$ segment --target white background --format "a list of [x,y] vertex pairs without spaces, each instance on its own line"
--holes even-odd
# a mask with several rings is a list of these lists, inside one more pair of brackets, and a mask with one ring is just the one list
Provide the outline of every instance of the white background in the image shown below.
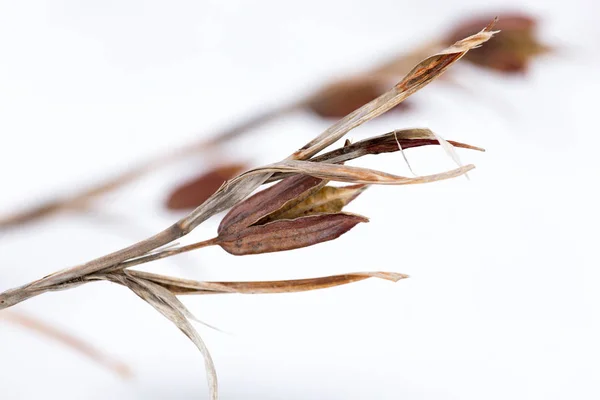
[[[600,399],[600,324],[596,240],[598,236],[598,155],[599,29],[597,5],[591,1],[367,1],[226,1],[105,1],[0,2],[0,214],[81,188],[159,154],[217,131],[259,111],[299,98],[330,78],[364,69],[439,35],[473,12],[497,12],[514,6],[540,17],[543,40],[561,51],[534,64],[526,77],[509,78],[457,64],[454,75],[468,90],[437,83],[416,94],[412,113],[386,115],[349,133],[354,140],[404,127],[429,127],[445,137],[486,147],[487,153],[461,152],[462,161],[478,165],[469,180],[459,179],[424,186],[372,187],[347,209],[371,218],[338,240],[310,248],[262,256],[233,257],[216,247],[156,263],[151,270],[200,279],[284,279],[363,270],[394,270],[412,275],[399,283],[368,281],[323,291],[287,295],[200,297],[183,299],[199,317],[229,333],[220,333],[199,327],[215,358],[223,399]],[[194,399],[207,397],[202,358],[190,342],[159,314],[120,286],[101,283],[35,298],[16,307],[78,335],[130,363],[137,376],[128,383],[73,352],[36,335],[0,321],[0,399]],[[161,208],[169,190],[216,160],[246,160],[256,165],[280,159],[326,128],[330,122],[302,113],[274,122],[231,144],[223,154],[180,163],[98,202],[103,215],[68,215],[1,234],[0,241],[0,291],[128,245],[163,228],[181,216]],[[408,151],[413,168],[422,175],[453,167],[441,148],[432,147]],[[399,174],[409,174],[399,154],[353,162]],[[188,241],[211,237],[219,220],[215,218],[198,229]]]

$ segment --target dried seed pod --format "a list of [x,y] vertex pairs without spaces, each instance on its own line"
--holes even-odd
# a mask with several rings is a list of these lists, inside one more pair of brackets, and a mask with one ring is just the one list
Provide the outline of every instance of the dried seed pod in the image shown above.
[[261,191],[234,206],[226,215],[221,222],[218,229],[219,235],[245,228],[255,223],[266,216],[278,210],[285,210],[291,208],[308,197],[326,184],[325,180],[304,175],[297,175],[285,179],[269,188]]
[[328,213],[338,213],[348,204],[364,191],[369,185],[352,185],[343,187],[325,186],[293,207],[285,210],[279,210],[261,219],[256,225],[265,224],[272,221],[286,219],[292,219],[312,215]]
[[233,255],[241,255],[258,254],[290,250],[309,246],[335,239],[351,229],[360,222],[368,222],[367,218],[358,215],[343,213],[327,214],[313,215],[292,220],[279,220],[263,225],[252,226],[233,233],[218,236],[217,242],[224,250]]
[[[484,46],[466,54],[464,59],[482,67],[508,73],[525,73],[529,63],[534,57],[551,51],[549,47],[539,42],[535,36],[537,22],[533,17],[523,14],[513,14],[501,16],[495,28],[502,32],[493,38]],[[465,34],[471,34],[477,32],[483,21],[488,21],[489,17],[471,19],[460,24],[447,35],[447,42],[451,43]]]
[[[362,76],[336,82],[325,87],[319,91],[307,101],[307,107],[313,112],[323,118],[341,118],[385,93],[389,86],[389,82],[382,82],[382,80],[367,76]],[[405,103],[401,103],[397,108],[404,109],[409,106]]]
[[196,178],[180,186],[173,191],[166,202],[166,207],[170,210],[187,210],[195,208],[203,203],[214,193],[216,192],[225,181],[230,179],[247,169],[247,166],[240,164],[231,164],[229,165],[221,166],[203,174]]

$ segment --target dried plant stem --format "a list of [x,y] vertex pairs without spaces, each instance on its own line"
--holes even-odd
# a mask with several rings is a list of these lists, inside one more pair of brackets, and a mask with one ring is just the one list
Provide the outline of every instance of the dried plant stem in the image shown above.
[[120,263],[115,266],[115,270],[123,269],[149,262],[161,259],[183,253],[218,244],[217,237],[204,241],[168,250],[161,251],[137,258],[124,262]]
[[[111,268],[120,263],[139,257],[182,237],[206,220],[217,213],[231,207],[245,198],[277,172],[298,172],[286,170],[280,171],[271,164],[261,174],[257,168],[250,174],[243,174],[223,185],[215,194],[185,217],[158,234],[123,249],[93,260],[84,264],[57,272],[23,286],[0,293],[0,309],[6,308],[49,290],[56,286],[64,285],[79,278]],[[494,21],[479,33],[463,39],[443,51],[424,60],[416,66],[396,85],[386,93],[343,118],[303,147],[288,157],[283,163],[293,160],[305,160],[332,144],[352,129],[380,115],[398,104],[407,97],[440,76],[450,65],[457,61],[472,48],[479,46],[493,36],[492,28]]]
[[[341,138],[352,129],[386,112],[438,77],[451,65],[462,57],[471,49],[479,46],[493,36],[494,21],[483,30],[418,63],[402,80],[387,92],[349,114],[282,161],[248,171],[226,182],[205,202],[179,221],[158,234],[125,248],[83,264],[57,272],[23,286],[0,293],[0,310],[10,307],[20,302],[48,291],[62,290],[96,280],[106,280],[125,286],[175,324],[196,346],[204,357],[211,399],[218,399],[216,371],[211,357],[204,343],[190,321],[196,319],[175,294],[201,293],[207,291],[202,282],[179,281],[175,278],[152,275],[125,270],[132,266],[207,246],[218,244],[231,254],[240,255],[289,250],[335,239],[358,223],[368,221],[365,217],[339,212],[303,215],[311,207],[301,202],[320,191],[319,180],[371,184],[400,185],[431,182],[463,175],[475,166],[468,165],[439,174],[409,178],[364,168],[344,166],[334,163],[360,156],[385,151],[386,136],[372,139],[358,146],[346,145],[327,162],[310,159]],[[356,281],[365,276],[396,280],[406,277],[400,274],[370,272],[334,277],[317,278],[310,280],[251,283],[213,283],[224,291],[256,292],[308,290]],[[226,224],[220,226],[218,238],[174,249],[157,250],[189,233],[208,218],[231,207],[233,215]],[[298,175],[289,179],[297,184],[288,188],[285,181],[255,195],[246,202],[241,202],[277,173]],[[299,218],[277,220],[279,211],[289,212]],[[265,204],[253,204],[258,199],[268,198],[269,193],[278,195]],[[393,133],[395,150],[400,146],[401,131]],[[314,181],[300,193],[295,192],[307,178]],[[263,223],[265,217],[274,218],[273,222]],[[234,131],[223,137],[235,137],[238,133]],[[332,196],[343,202],[340,192]],[[358,194],[350,192],[347,202]],[[338,210],[332,205],[324,205],[326,209]],[[270,190],[279,185],[283,191]],[[442,140],[433,134],[438,143],[442,144]]]
[[36,318],[27,315],[20,312],[18,313],[5,310],[0,313],[0,320],[4,320],[38,333],[50,338],[72,349],[114,372],[122,378],[127,379],[131,378],[133,374],[129,366],[122,362],[104,353],[89,343]]

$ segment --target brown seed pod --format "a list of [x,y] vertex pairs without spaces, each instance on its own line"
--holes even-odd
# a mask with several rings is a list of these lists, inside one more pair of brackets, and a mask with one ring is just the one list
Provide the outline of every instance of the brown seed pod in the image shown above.
[[302,201],[325,185],[326,181],[306,175],[297,175],[285,179],[278,183],[266,189],[259,192],[239,203],[230,210],[222,220],[219,226],[218,231],[219,235],[234,232],[252,225],[266,216],[276,211],[288,209]]
[[329,213],[328,214],[340,212],[342,209],[364,191],[369,185],[356,185],[341,187],[325,186],[291,208],[279,210],[261,219],[256,225],[265,224],[272,221],[286,219],[293,219],[306,216]]
[[342,213],[313,215],[292,220],[280,220],[265,224],[248,227],[238,232],[219,236],[217,243],[230,254],[239,255],[257,254],[290,250],[309,246],[335,239],[351,229],[360,222],[368,222],[367,218],[357,215]]

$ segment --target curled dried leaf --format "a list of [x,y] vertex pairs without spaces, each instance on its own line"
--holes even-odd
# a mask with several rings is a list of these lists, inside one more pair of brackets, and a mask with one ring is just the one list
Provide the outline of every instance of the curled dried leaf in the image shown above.
[[240,164],[232,164],[217,167],[208,172],[203,173],[203,174],[180,186],[171,193],[166,203],[166,207],[171,210],[187,210],[192,209],[200,205],[205,201],[221,187],[224,182],[236,176],[241,172],[247,169],[247,166]]
[[327,214],[315,215],[289,220],[280,220],[261,225],[252,226],[232,233],[221,235],[217,238],[217,244],[230,254],[241,255],[258,254],[290,250],[309,246],[335,239],[351,229],[360,222],[368,222],[367,218],[358,215],[343,213]]
[[[531,60],[538,56],[552,51],[549,47],[539,42],[535,35],[537,21],[530,15],[516,13],[501,16],[495,28],[502,32],[486,45],[467,54],[465,60],[482,67],[506,73],[525,73]],[[474,18],[463,22],[448,34],[447,41],[452,42],[458,38],[476,32],[483,22],[490,19],[484,18]]]

